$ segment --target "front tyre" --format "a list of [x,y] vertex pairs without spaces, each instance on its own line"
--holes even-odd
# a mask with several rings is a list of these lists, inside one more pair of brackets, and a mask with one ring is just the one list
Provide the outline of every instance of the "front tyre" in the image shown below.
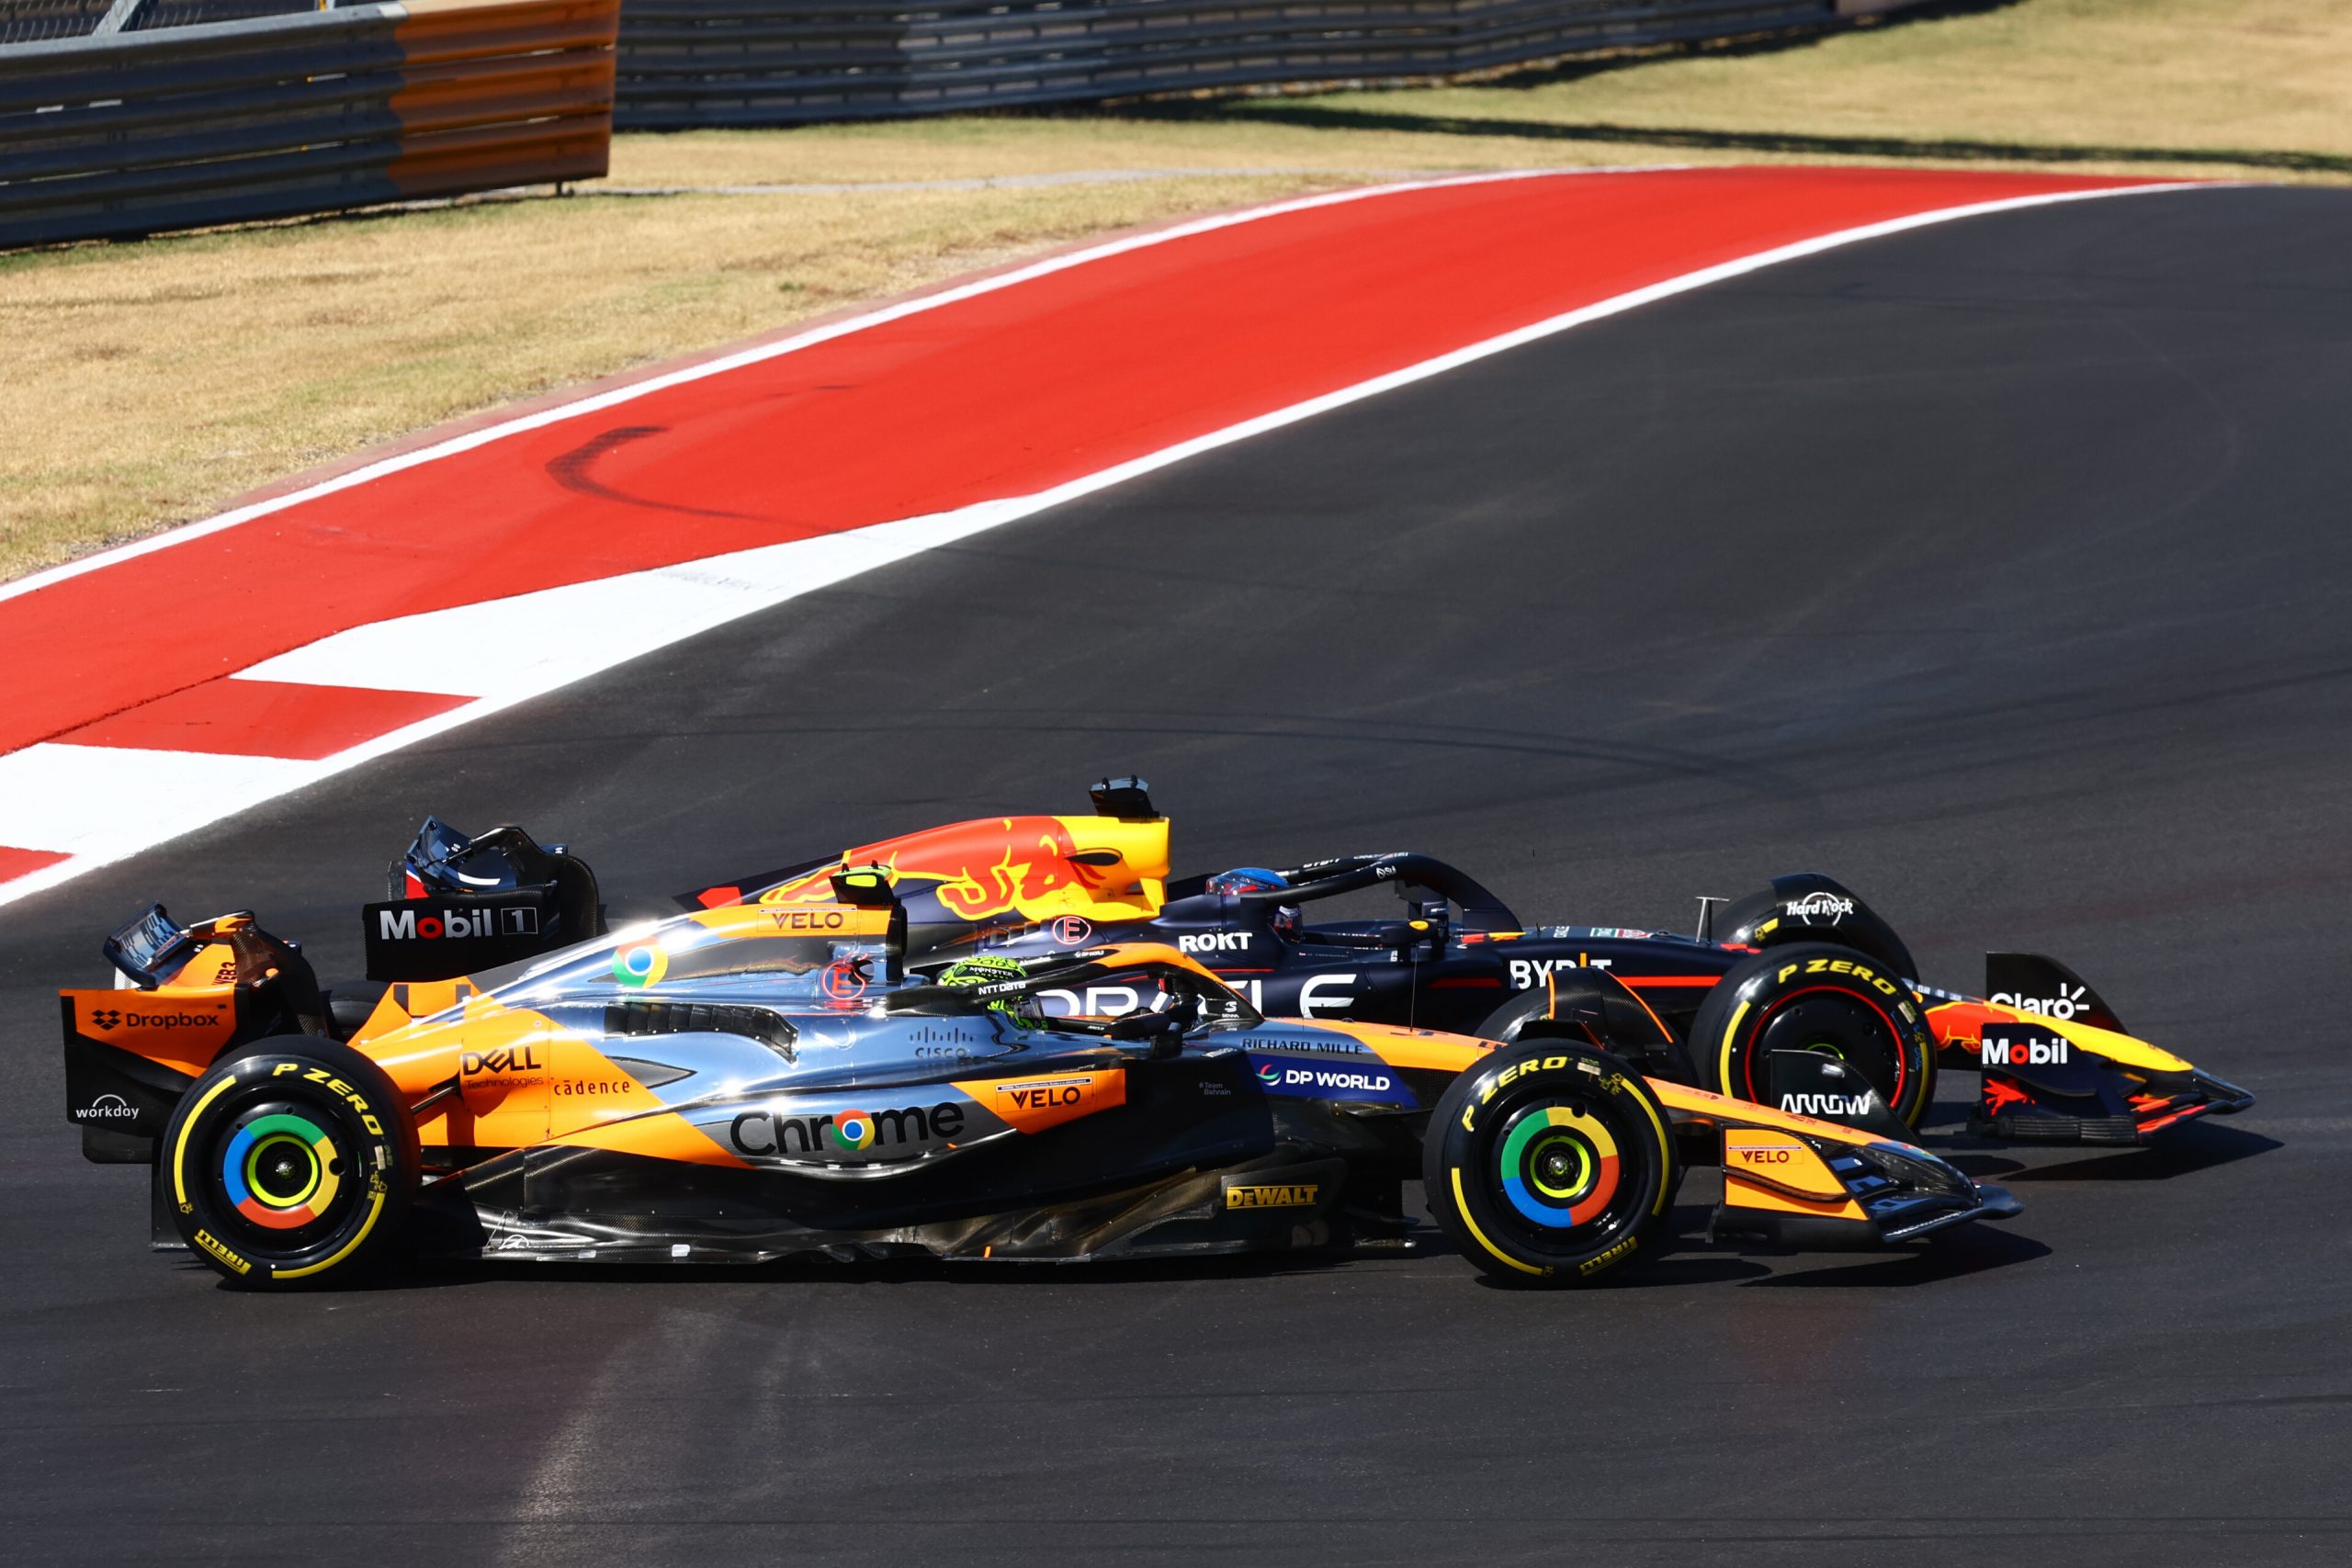
[[1776,1051],[1813,1052],[1831,1057],[1859,1072],[1897,1118],[1915,1130],[1925,1118],[1934,1095],[1936,1058],[1934,1037],[1907,983],[1877,961],[1853,949],[1825,943],[1793,943],[1768,948],[1734,967],[1709,991],[1693,1021],[1687,1046],[1702,1088],[1751,1102],[1771,1104],[1770,1057]]
[[1540,1039],[1498,1050],[1456,1078],[1433,1111],[1424,1146],[1424,1178],[1431,1217],[1465,1257],[1499,1282],[1546,1287],[1581,1285],[1655,1245],[1670,1214],[1680,1171],[1666,1112],[1640,1076],[1619,1058],[1587,1044]]
[[311,1036],[290,1036],[246,1046],[200,1077],[180,1101],[166,1127],[160,1153],[164,1196],[183,1239],[206,1263],[240,1289],[284,1289],[348,1282],[379,1263],[395,1247],[419,1169],[416,1136],[397,1090],[379,1067],[345,1045]]

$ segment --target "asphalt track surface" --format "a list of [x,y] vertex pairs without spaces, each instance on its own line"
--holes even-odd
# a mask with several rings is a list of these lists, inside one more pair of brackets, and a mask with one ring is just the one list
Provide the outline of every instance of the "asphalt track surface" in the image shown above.
[[[0,1019],[11,1091],[0,1107],[0,1529],[14,1558],[497,1562],[1515,1562],[2335,1561],[2351,1534],[2352,1273],[2342,1221],[2352,1129],[2340,987],[2352,750],[2352,195],[2250,188],[2138,197],[1988,217],[1832,252],[1628,313],[1222,451],[745,620],[0,911]],[[1999,1151],[1953,1130],[1967,1077],[1948,1078],[1939,1145],[2026,1198],[2025,1214],[1916,1254],[1744,1257],[1699,1243],[1606,1289],[1555,1296],[1490,1288],[1455,1257],[1158,1269],[831,1268],[637,1276],[482,1269],[363,1293],[252,1299],[144,1250],[143,1172],[84,1165],[63,1117],[51,987],[97,973],[96,937],[151,897],[186,912],[254,906],[334,975],[357,969],[355,905],[424,810],[570,839],[622,901],[984,808],[1069,809],[1103,770],[1143,772],[1175,820],[1182,866],[1413,847],[1457,860],[1544,918],[1680,925],[1696,893],[1740,894],[1780,869],[1829,869],[1891,916],[1933,978],[1973,986],[1984,946],[2013,944],[2068,959],[2143,1033],[2258,1091],[2256,1110],[2143,1151]],[[1683,1189],[1690,1229],[1710,1197],[1704,1172]]]

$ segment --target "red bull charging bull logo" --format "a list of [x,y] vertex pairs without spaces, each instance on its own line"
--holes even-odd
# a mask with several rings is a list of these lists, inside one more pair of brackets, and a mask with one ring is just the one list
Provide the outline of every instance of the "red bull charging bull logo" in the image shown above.
[[[852,850],[842,858],[847,865],[878,864],[904,897],[908,883],[931,884],[944,909],[958,919],[976,921],[1013,911],[1040,919],[1108,897],[1114,900],[1139,878],[1118,847],[1081,848],[1066,818],[1023,816],[961,823]],[[762,896],[763,904],[831,899],[831,865],[787,882]]]

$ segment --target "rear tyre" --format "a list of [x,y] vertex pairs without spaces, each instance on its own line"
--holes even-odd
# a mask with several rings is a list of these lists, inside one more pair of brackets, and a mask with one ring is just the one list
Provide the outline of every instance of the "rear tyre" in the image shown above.
[[1812,1051],[1831,1056],[1863,1076],[1895,1116],[1914,1129],[1922,1122],[1934,1098],[1936,1045],[1917,998],[1903,980],[1860,952],[1827,943],[1793,943],[1768,949],[1741,962],[1708,992],[1693,1021],[1687,1046],[1702,1088],[1751,1102],[1770,1104],[1769,1056],[1778,1051]]
[[415,1133],[396,1089],[379,1066],[345,1045],[312,1036],[288,1036],[245,1045],[201,1077],[182,1099],[166,1127],[159,1156],[164,1196],[181,1235],[195,1254],[239,1289],[286,1289],[349,1283],[379,1265],[395,1249],[420,1168]]
[[1423,1149],[1428,1205],[1436,1223],[1466,1258],[1499,1282],[1541,1288],[1580,1285],[1652,1247],[1669,1217],[1680,1172],[1667,1114],[1640,1076],[1622,1060],[1588,1044],[1540,1039],[1498,1050],[1456,1078],[1433,1111]]

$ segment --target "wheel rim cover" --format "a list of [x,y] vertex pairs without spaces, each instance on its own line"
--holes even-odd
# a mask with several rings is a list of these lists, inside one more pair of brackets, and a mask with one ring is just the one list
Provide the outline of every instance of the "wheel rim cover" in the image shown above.
[[[1748,1035],[1740,1070],[1748,1100],[1770,1104],[1766,1085],[1758,1079],[1763,1063],[1772,1050],[1796,1050],[1829,1056],[1860,1073],[1887,1106],[1900,1110],[1909,1087],[1901,1034],[1885,1010],[1866,998],[1843,991],[1811,987],[1771,1002]],[[1864,1026],[1871,1039],[1834,1042],[1818,1021],[1823,1005],[1842,1006],[1848,1014],[1874,1021],[1876,1027]],[[1786,1030],[1793,1018],[1797,1044],[1767,1044],[1775,1028]],[[1857,1054],[1856,1045],[1874,1047]],[[1810,1012],[1811,1020],[1797,1016]]]
[[239,1128],[223,1151],[221,1172],[223,1186],[232,1206],[244,1219],[270,1230],[292,1230],[318,1220],[331,1208],[339,1189],[338,1153],[329,1134],[303,1116],[281,1112],[261,1116]]
[[1546,1106],[1529,1111],[1510,1125],[1498,1154],[1498,1175],[1505,1198],[1521,1217],[1545,1229],[1565,1229],[1589,1224],[1608,1208],[1619,1187],[1620,1161],[1616,1142],[1599,1119],[1570,1107]]

